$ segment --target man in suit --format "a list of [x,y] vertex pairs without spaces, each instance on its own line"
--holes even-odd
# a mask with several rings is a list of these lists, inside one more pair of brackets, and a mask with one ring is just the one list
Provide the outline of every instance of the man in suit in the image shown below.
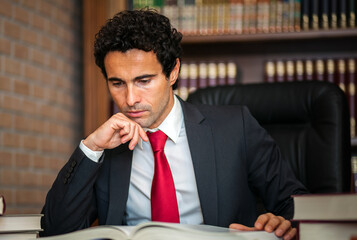
[[[122,225],[134,225],[145,221],[156,220],[156,211],[166,211],[165,206],[153,207],[153,179],[156,172],[156,155],[151,136],[159,132],[165,136],[164,151],[170,170],[170,177],[174,185],[174,203],[167,206],[169,213],[174,207],[177,214],[177,222],[193,224],[208,224],[244,230],[264,230],[291,240],[296,235],[296,231],[287,219],[291,218],[293,213],[292,194],[306,193],[304,186],[296,180],[286,162],[281,160],[279,149],[272,139],[250,114],[247,108],[239,106],[196,106],[185,102],[173,94],[180,68],[181,41],[182,35],[173,28],[167,18],[150,10],[123,11],[108,21],[96,36],[95,51],[96,64],[100,67],[107,81],[109,91],[120,112],[116,114],[81,142],[59,174],[47,196],[42,218],[43,236],[65,233],[88,227],[97,219],[99,224]],[[257,217],[255,195],[261,196],[268,212]]]

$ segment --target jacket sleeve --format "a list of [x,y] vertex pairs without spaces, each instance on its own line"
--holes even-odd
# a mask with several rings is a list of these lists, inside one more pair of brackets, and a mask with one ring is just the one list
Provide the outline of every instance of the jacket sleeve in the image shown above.
[[43,216],[41,220],[41,225],[44,231],[40,232],[40,236],[46,236],[62,234],[88,227],[92,224],[97,217],[96,200],[94,189],[94,184],[96,180],[101,163],[97,163],[87,158],[78,146],[69,160],[61,170],[48,193],[46,199],[42,212]]
[[251,115],[247,108],[243,108],[244,131],[246,142],[246,148],[248,172],[248,179],[251,189],[262,199],[266,210],[276,215],[282,216],[286,219],[291,219],[293,216],[294,207],[291,195],[307,193],[306,189],[295,176],[288,162],[284,159],[282,159],[279,148],[275,142],[270,136]]

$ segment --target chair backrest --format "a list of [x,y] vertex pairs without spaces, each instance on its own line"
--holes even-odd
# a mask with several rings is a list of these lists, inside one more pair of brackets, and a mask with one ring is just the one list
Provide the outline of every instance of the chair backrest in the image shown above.
[[281,149],[283,158],[289,162],[296,176],[307,188],[312,193],[328,193],[351,192],[351,179],[350,126],[347,99],[343,91],[336,85],[328,82],[308,81],[301,82],[267,83],[246,84],[231,86],[220,86],[197,90],[189,96],[187,102],[217,105],[246,105],[257,120],[275,140]]

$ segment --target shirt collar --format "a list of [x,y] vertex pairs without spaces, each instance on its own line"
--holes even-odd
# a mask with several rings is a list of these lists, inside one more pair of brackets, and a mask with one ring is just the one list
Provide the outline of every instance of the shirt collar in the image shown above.
[[[144,131],[154,132],[158,130],[160,130],[165,133],[168,137],[170,139],[175,143],[177,142],[183,121],[183,115],[181,105],[179,101],[175,95],[174,96],[174,104],[169,114],[168,115],[160,125],[156,128],[152,129],[144,128]],[[142,149],[143,149],[142,143],[142,139],[140,138],[137,145],[138,146]]]

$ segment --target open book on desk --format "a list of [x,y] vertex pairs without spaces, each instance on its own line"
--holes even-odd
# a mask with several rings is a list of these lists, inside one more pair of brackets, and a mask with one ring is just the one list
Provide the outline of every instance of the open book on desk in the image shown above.
[[74,239],[79,240],[109,239],[114,240],[168,240],[166,239],[175,240],[187,240],[191,239],[200,240],[278,240],[274,233],[269,233],[262,231],[254,231],[250,232],[233,230],[225,228],[207,225],[191,225],[170,223],[152,222],[148,222],[133,226],[114,226],[106,225],[98,226],[76,231],[71,233],[49,237],[40,238],[46,240],[70,240]]

